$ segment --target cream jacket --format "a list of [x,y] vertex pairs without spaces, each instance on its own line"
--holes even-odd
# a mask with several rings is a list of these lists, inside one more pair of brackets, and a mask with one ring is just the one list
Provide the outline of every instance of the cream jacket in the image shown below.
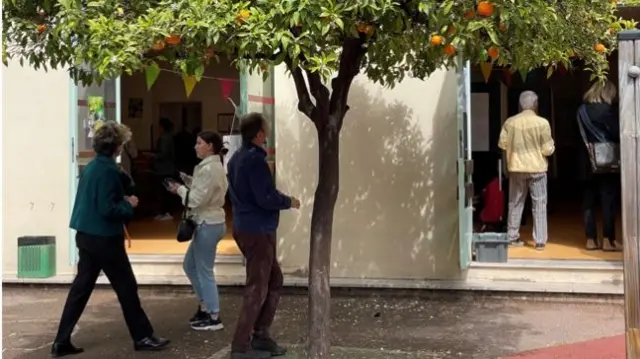
[[549,122],[545,119],[536,115],[536,113],[530,110],[525,110],[518,114],[507,119],[503,126],[500,134],[498,147],[505,151],[508,170],[509,172],[532,173],[543,173],[548,171],[548,164],[547,157],[552,155],[555,149],[554,142],[551,133]]
[[181,199],[184,206],[187,193],[190,189],[188,207],[193,218],[197,223],[218,224],[225,223],[225,213],[223,208],[228,185],[226,174],[220,158],[216,155],[212,155],[202,160],[194,169],[194,175],[189,186],[182,185],[178,188],[177,192]]

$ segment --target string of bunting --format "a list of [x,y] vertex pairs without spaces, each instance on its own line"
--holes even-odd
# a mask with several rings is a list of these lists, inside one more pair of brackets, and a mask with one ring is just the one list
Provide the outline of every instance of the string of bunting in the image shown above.
[[[488,83],[492,73],[493,69],[493,62],[485,62],[479,64],[481,72],[483,76],[485,83]],[[563,64],[560,64],[556,67],[550,66],[547,70],[547,78],[550,78],[554,73],[558,73],[561,76],[567,75],[568,71]],[[504,68],[499,70],[501,74],[501,81],[509,88],[512,82],[512,77],[513,71],[509,69]],[[519,70],[518,72],[524,84],[530,76],[537,77],[535,71],[530,72],[526,70]]]
[[[162,71],[181,75],[185,88],[187,98],[189,98],[198,81],[196,76],[190,76],[178,73],[180,72],[167,69],[162,69],[155,63],[145,69],[145,76],[147,88],[149,91],[156,81]],[[240,82],[236,79],[230,78],[224,78],[205,76],[201,76],[202,79],[216,80],[219,81],[221,88],[221,94],[223,99],[229,98],[235,82]]]

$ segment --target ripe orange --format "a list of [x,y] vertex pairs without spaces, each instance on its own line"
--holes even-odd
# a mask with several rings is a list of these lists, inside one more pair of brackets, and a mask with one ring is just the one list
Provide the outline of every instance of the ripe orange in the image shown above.
[[444,53],[450,56],[454,56],[456,52],[456,50],[455,46],[451,44],[447,44],[443,49]]
[[478,3],[477,9],[477,13],[482,16],[489,17],[493,15],[494,11],[494,6],[491,2],[487,1],[480,1],[482,2]]
[[173,46],[177,45],[181,43],[181,39],[179,35],[171,35],[166,37],[166,43]]
[[370,25],[366,25],[365,28],[365,33],[369,36],[373,36],[375,32],[375,30],[374,26]]
[[361,23],[357,23],[356,26],[357,32],[362,33],[364,33],[363,34],[367,32],[367,27],[368,25],[364,23],[360,22]]
[[251,14],[249,10],[244,9],[244,10],[239,11],[237,15],[236,16],[236,22],[240,25],[244,24]]
[[494,60],[498,58],[499,56],[499,49],[493,46],[488,49],[488,53],[489,57],[490,57]]
[[464,13],[464,18],[467,19],[473,19],[475,16],[475,12],[472,10],[468,10],[468,11]]
[[152,49],[156,51],[160,51],[164,49],[165,47],[165,42],[162,40],[157,40],[152,47]]
[[40,24],[36,26],[37,33],[40,34],[41,34],[47,30],[47,25],[43,24]]
[[603,44],[599,43],[594,46],[595,51],[599,53],[604,53],[606,50],[605,46]]
[[430,40],[430,41],[433,46],[438,46],[442,44],[443,40],[442,36],[438,35],[433,35]]

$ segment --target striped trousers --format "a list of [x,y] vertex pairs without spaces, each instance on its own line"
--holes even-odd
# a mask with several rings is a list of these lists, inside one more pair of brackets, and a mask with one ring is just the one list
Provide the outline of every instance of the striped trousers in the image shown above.
[[546,244],[548,236],[547,229],[547,173],[519,173],[513,172],[509,174],[508,236],[511,241],[517,241],[520,236],[519,232],[527,194],[530,193],[532,201],[533,227],[533,237],[536,243]]

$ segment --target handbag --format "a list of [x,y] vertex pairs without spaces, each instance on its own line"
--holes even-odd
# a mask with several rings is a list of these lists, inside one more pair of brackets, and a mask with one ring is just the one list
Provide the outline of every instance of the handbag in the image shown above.
[[177,242],[186,242],[192,239],[194,235],[197,226],[195,222],[189,215],[189,206],[188,208],[190,190],[188,190],[185,199],[185,205],[182,217],[179,223],[177,233]]
[[[587,148],[592,169],[596,173],[620,172],[620,148],[618,143],[607,141],[605,137],[591,122],[586,111],[586,107],[583,105],[579,107],[578,116],[578,123],[581,135]],[[589,142],[588,138],[586,135],[585,127],[593,134],[598,142]]]

